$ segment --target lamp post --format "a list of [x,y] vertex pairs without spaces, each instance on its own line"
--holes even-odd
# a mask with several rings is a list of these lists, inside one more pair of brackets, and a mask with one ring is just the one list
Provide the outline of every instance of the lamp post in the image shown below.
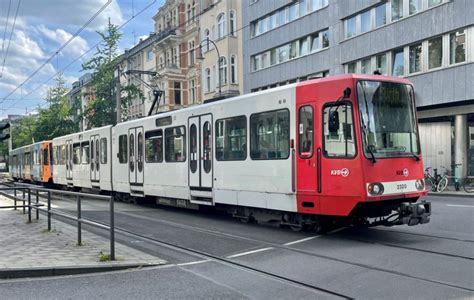
[[204,58],[202,54],[202,43],[205,42],[206,42],[208,47],[210,42],[214,47],[216,50],[218,58],[218,90],[219,96],[220,98],[222,94],[221,91],[221,82],[220,63],[220,59],[221,57],[217,46],[215,42],[209,39],[209,37],[206,37],[206,39],[201,41],[199,45],[200,49],[200,57],[198,57],[198,59],[203,60]]

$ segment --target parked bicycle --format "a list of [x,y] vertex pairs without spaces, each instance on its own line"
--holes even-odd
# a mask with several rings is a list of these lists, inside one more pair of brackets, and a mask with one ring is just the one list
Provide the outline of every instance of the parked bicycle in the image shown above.
[[470,193],[474,193],[474,176],[468,176],[464,181],[463,187],[465,191],[465,192]]
[[[424,173],[425,181],[425,185],[427,190],[430,190],[434,192],[441,192],[445,190],[448,184],[448,180],[446,176],[438,174],[438,169],[436,168],[434,169],[430,167],[429,167],[425,169],[425,175]],[[432,175],[430,170],[433,170],[433,175]]]

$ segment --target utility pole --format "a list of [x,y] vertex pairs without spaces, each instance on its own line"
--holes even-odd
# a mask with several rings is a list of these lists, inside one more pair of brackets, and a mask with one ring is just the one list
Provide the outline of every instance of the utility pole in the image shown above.
[[121,90],[120,77],[121,75],[120,68],[118,65],[116,72],[117,72],[116,81],[116,124],[117,124],[121,122]]

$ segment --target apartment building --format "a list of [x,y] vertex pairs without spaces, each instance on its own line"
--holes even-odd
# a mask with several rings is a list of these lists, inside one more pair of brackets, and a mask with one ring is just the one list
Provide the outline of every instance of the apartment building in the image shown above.
[[69,100],[69,104],[72,108],[76,108],[72,117],[73,121],[79,122],[79,126],[81,131],[87,129],[87,123],[85,119],[82,115],[90,101],[95,100],[95,94],[92,87],[92,73],[84,73],[77,81],[73,82],[71,90],[66,95]]
[[244,0],[242,14],[243,24],[248,26],[243,32],[243,54],[244,92],[256,91],[315,77],[328,76],[346,73],[372,73],[377,70],[382,74],[405,77],[414,83],[420,129],[420,138],[426,166],[451,169],[453,164],[461,164],[460,171],[461,176],[474,175],[474,87],[471,83],[474,78],[474,3],[470,0],[301,0],[297,1],[281,0]]

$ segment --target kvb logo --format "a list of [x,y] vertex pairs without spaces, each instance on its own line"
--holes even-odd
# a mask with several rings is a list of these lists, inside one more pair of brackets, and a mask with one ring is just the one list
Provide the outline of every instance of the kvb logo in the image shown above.
[[332,175],[330,176],[337,176],[348,177],[350,175],[350,171],[346,168],[342,168],[342,169],[331,170],[330,174]]

